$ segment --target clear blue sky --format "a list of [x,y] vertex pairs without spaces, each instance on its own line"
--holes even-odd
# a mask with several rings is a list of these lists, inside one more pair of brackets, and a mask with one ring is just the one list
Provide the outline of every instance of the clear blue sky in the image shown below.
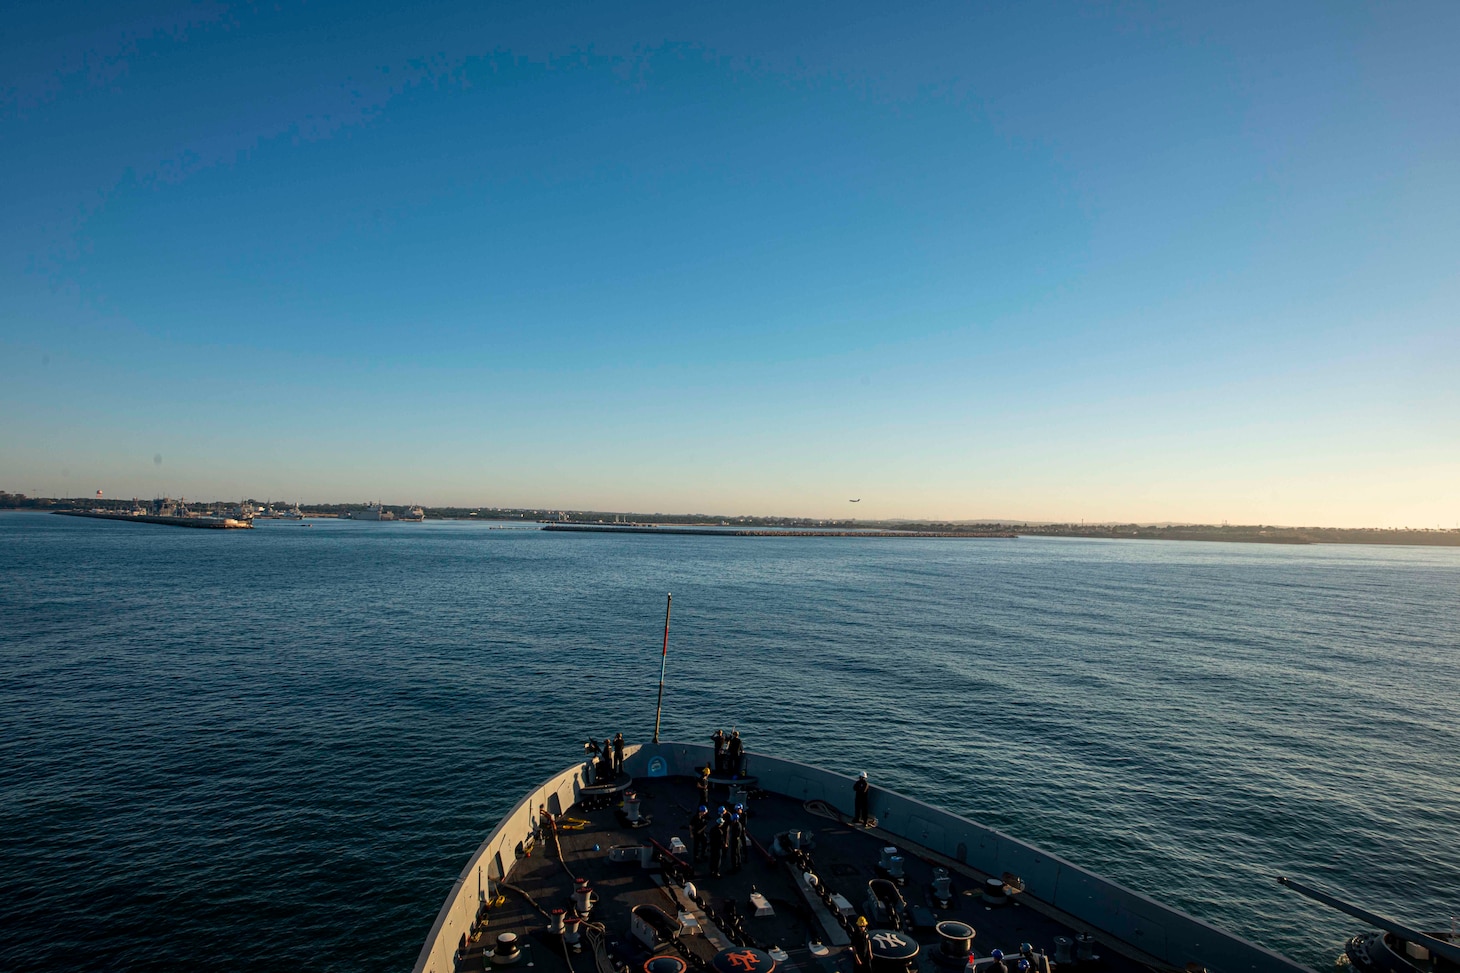
[[0,489],[56,494],[229,496],[738,513],[1456,526],[1460,506],[1460,4],[822,4],[354,4],[10,5],[0,45]]

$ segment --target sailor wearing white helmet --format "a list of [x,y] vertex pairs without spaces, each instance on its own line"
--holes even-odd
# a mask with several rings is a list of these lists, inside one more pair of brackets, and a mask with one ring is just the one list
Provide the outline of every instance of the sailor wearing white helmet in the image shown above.
[[862,771],[854,783],[854,823],[865,827],[869,825],[868,795],[870,790],[867,772]]

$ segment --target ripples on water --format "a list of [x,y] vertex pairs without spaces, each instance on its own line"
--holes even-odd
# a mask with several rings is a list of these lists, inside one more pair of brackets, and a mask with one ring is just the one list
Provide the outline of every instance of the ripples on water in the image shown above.
[[408,970],[455,875],[497,819],[535,782],[577,759],[583,739],[622,728],[632,743],[651,733],[664,591],[675,592],[664,736],[699,741],[718,725],[738,725],[753,747],[851,772],[987,822],[1315,967],[1326,967],[1356,924],[1277,887],[1275,874],[1302,876],[1424,926],[1444,925],[1460,899],[1460,550],[1031,539],[974,541],[564,535],[456,524],[263,523],[252,533],[191,531],[26,514],[0,514],[0,968],[39,969],[104,961],[109,969],[164,969],[225,960],[233,970]]

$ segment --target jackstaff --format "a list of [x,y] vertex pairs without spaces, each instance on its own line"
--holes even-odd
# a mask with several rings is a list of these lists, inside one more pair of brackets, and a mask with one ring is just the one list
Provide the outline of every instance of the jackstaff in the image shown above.
[[671,607],[672,609],[672,593],[666,593],[666,613],[661,662],[661,673],[658,690],[658,702],[656,708],[656,720],[653,741],[656,745],[659,741],[665,675],[665,670],[667,663],[667,650]]

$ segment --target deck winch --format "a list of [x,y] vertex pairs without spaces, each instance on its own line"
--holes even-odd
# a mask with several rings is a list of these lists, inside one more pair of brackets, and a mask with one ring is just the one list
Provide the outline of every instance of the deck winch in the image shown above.
[[957,920],[944,920],[936,923],[935,930],[940,940],[940,950],[933,958],[939,964],[952,967],[965,965],[972,950],[971,943],[977,932],[971,925]]
[[496,943],[490,955],[490,963],[496,966],[511,965],[517,963],[521,957],[521,950],[516,933],[504,932],[497,936]]

